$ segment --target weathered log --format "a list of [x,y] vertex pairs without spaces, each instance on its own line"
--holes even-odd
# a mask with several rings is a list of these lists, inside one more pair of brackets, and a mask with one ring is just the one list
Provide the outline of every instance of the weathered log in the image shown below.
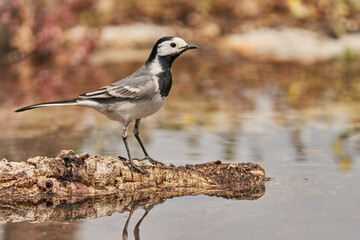
[[198,194],[207,191],[214,192],[228,189],[232,191],[247,191],[259,187],[265,179],[265,173],[261,166],[251,163],[222,163],[218,161],[201,164],[176,167],[170,166],[154,166],[145,162],[136,162],[143,167],[147,173],[143,174],[135,172],[132,178],[130,169],[119,159],[107,156],[92,156],[86,153],[79,156],[71,150],[63,150],[56,158],[37,157],[29,159],[25,162],[9,162],[4,159],[0,161],[0,201],[22,201],[26,199],[40,199],[46,196],[54,196],[58,198],[79,196],[84,197],[117,194],[130,194],[143,191],[157,192],[173,190],[181,195],[190,189],[198,189]]

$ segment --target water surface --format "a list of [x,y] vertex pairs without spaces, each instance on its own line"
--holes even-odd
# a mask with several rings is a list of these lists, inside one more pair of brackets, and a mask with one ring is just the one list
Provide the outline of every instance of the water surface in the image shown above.
[[[138,229],[141,239],[312,239],[357,239],[360,234],[360,191],[358,187],[360,180],[360,126],[358,94],[358,78],[353,69],[347,69],[337,62],[311,67],[293,65],[259,63],[225,59],[221,62],[214,64],[211,58],[200,64],[186,58],[174,66],[174,86],[165,107],[155,115],[142,121],[141,133],[148,151],[154,159],[177,165],[192,164],[221,159],[226,162],[254,162],[262,165],[271,181],[265,183],[265,194],[256,200],[233,200],[204,196],[192,196],[170,199],[152,207]],[[63,84],[56,85],[51,77],[47,86],[34,87],[25,92],[22,78],[12,72],[1,80],[4,87],[1,91],[3,96],[0,122],[4,131],[0,139],[0,156],[17,162],[38,155],[56,156],[61,149],[74,149],[77,153],[88,152],[95,155],[126,155],[120,134],[120,125],[107,119],[95,111],[73,107],[40,109],[17,114],[12,112],[19,106],[37,102],[73,97],[80,93],[103,86],[135,69],[138,63],[129,63],[121,70],[112,66],[83,71],[96,72],[96,79],[78,80],[79,72]],[[125,236],[123,231],[129,212],[125,211],[106,217],[74,221],[70,223],[1,223],[1,238],[9,239],[28,239],[121,239]],[[131,218],[128,228],[128,239],[134,238],[133,230],[148,206],[139,206]],[[135,139],[130,136],[130,146],[134,156],[141,156],[142,152]],[[16,98],[8,93],[11,89],[19,89]],[[47,67],[46,71],[55,72],[60,70]]]

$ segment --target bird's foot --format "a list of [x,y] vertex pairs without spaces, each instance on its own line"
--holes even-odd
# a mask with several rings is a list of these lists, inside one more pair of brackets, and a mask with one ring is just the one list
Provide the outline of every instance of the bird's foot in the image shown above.
[[[134,169],[140,173],[144,174],[147,173],[145,170],[141,169],[143,167],[135,164],[134,164],[132,160],[129,160],[121,156],[118,156],[118,157],[126,166],[130,168],[132,176],[133,176],[133,169]],[[136,160],[135,158],[134,160]]]
[[151,164],[161,166],[167,166],[163,163],[153,159],[149,156],[146,156],[142,159],[133,158],[135,159],[133,160],[142,161],[148,160]]

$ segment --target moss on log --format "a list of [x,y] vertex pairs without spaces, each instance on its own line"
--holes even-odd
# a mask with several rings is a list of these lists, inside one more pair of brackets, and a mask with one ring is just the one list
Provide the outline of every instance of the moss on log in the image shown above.
[[259,187],[265,179],[265,171],[259,165],[251,163],[224,163],[220,161],[176,167],[172,166],[154,166],[145,162],[136,162],[146,170],[146,174],[134,172],[133,178],[128,167],[119,159],[107,156],[92,156],[88,154],[77,155],[71,150],[63,150],[56,158],[38,157],[29,159],[25,162],[9,162],[5,159],[0,161],[0,201],[12,200],[13,201],[28,199],[40,199],[45,196],[54,196],[58,198],[79,196],[84,197],[101,196],[113,194],[131,194],[144,191],[151,192],[174,191],[181,195],[188,191],[188,195],[211,193],[215,195],[217,191],[229,190],[234,191],[247,191]]

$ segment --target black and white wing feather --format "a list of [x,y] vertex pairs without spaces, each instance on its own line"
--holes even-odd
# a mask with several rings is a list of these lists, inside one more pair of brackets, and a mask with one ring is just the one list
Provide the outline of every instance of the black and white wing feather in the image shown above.
[[85,93],[79,96],[80,99],[106,98],[115,98],[132,99],[141,98],[141,97],[152,93],[155,91],[155,87],[154,83],[151,78],[152,77],[146,76],[140,76],[132,79],[128,78],[119,81],[110,85],[103,87],[91,92]]

